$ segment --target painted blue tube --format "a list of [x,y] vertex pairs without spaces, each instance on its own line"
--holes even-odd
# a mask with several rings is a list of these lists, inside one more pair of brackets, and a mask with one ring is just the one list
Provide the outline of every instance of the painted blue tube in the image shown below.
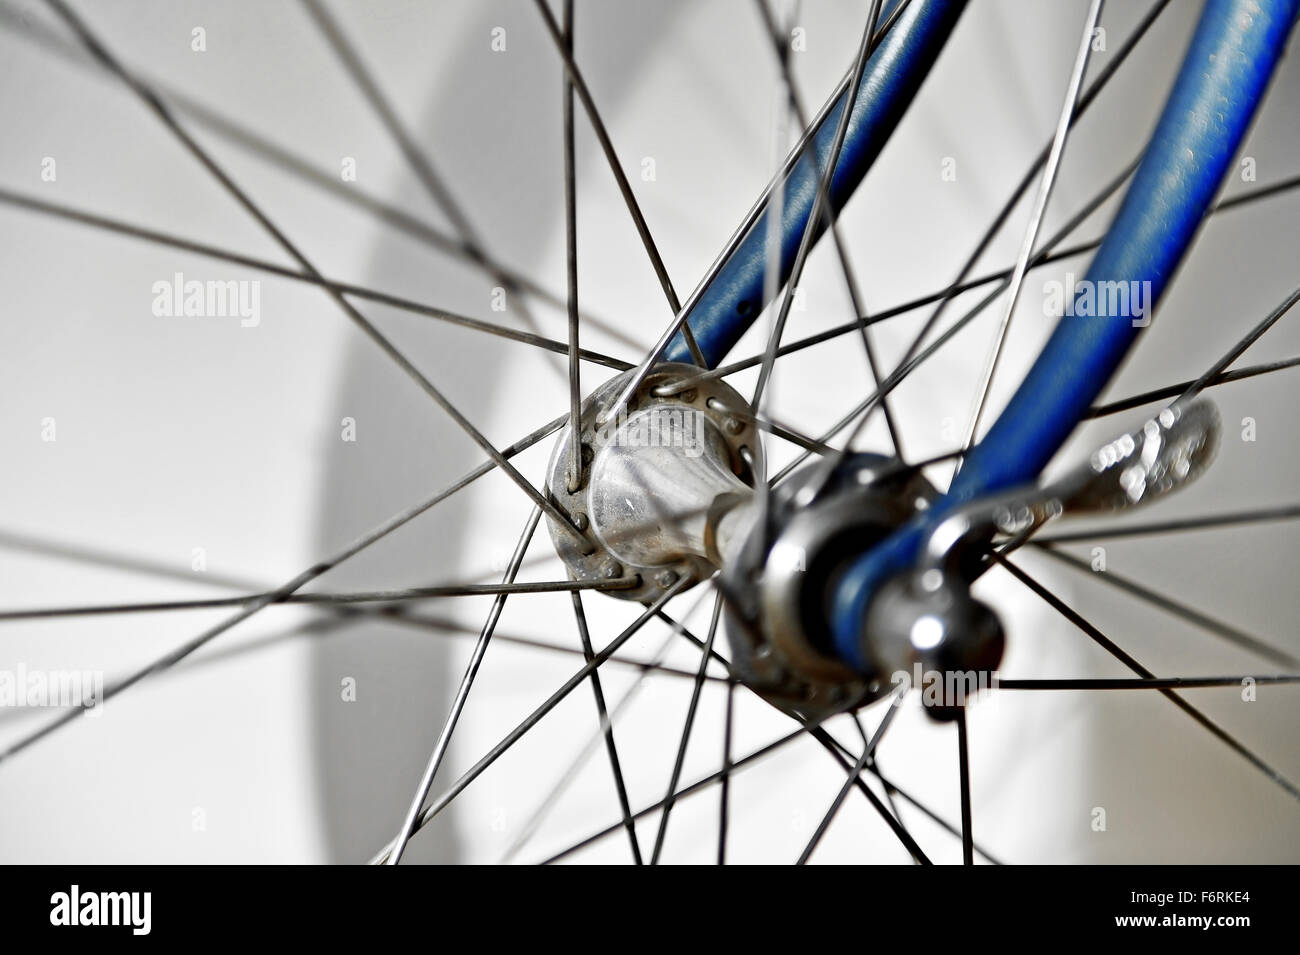
[[835,593],[831,621],[837,653],[855,667],[866,668],[859,641],[867,607],[878,584],[911,564],[928,530],[947,512],[976,497],[1034,480],[1108,382],[1140,332],[1144,320],[1130,313],[1100,314],[1095,293],[1091,310],[1084,301],[1086,293],[1112,288],[1099,283],[1119,282],[1145,293],[1146,306],[1154,308],[1171,281],[1240,146],[1286,44],[1288,33],[1300,10],[1300,0],[1208,0],[1148,148],[1115,219],[1080,286],[1072,316],[1062,318],[1028,375],[979,446],[972,451],[949,492],[924,516],[908,524],[857,561],[844,576]]
[[[955,25],[967,0],[912,0],[871,56],[854,100],[848,128],[829,188],[831,204],[838,210],[847,201],[891,136]],[[718,365],[763,310],[768,211],[764,210],[748,229],[737,247],[690,311],[688,323],[710,367]],[[799,157],[785,179],[781,237],[780,286],[786,283],[815,200],[819,171],[829,160],[835,131],[848,97],[846,90],[826,113],[813,138],[816,160],[808,152]],[[669,343],[664,356],[671,361],[692,361],[680,334]],[[885,6],[892,10],[898,0]]]

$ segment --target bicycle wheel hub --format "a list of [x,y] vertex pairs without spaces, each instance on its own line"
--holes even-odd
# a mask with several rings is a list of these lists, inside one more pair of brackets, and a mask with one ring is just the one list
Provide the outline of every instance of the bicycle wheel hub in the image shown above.
[[631,373],[620,375],[598,388],[584,404],[578,429],[568,428],[555,447],[549,469],[548,494],[582,532],[581,540],[554,520],[548,524],[556,550],[576,579],[587,581],[639,574],[638,585],[609,593],[627,599],[650,602],[684,577],[693,583],[709,578],[725,561],[725,554],[752,510],[753,485],[763,474],[761,443],[746,402],[734,389],[716,379],[700,378],[699,367],[668,362],[655,367],[622,408],[615,404]]
[[[849,456],[827,477],[820,462],[810,465],[771,494],[768,521],[754,528],[723,573],[722,583],[728,598],[727,629],[734,668],[741,679],[775,705],[815,719],[871,702],[894,688],[884,673],[862,673],[846,664],[833,649],[829,620],[835,587],[845,566],[917,513],[927,509],[938,494],[918,470],[901,467],[889,457],[863,453]],[[813,494],[813,484],[823,485]]]

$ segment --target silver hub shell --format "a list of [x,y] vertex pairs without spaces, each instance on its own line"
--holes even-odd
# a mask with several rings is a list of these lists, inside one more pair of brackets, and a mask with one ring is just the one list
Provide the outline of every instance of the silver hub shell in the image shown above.
[[574,577],[585,581],[639,574],[640,584],[610,594],[649,603],[683,577],[693,584],[708,578],[722,565],[730,536],[748,523],[739,516],[748,513],[755,481],[763,475],[762,445],[743,396],[717,379],[697,379],[700,369],[686,364],[664,363],[655,367],[619,414],[605,421],[631,373],[621,375],[600,386],[584,403],[577,438],[581,443],[581,473],[572,481],[573,428],[564,431],[553,452],[548,477],[548,494],[584,534],[581,543],[569,531],[548,520],[554,546]]

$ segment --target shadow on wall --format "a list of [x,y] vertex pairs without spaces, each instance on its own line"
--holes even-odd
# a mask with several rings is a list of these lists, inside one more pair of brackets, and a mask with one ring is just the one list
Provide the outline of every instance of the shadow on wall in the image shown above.
[[[443,636],[369,619],[346,626],[316,646],[312,677],[319,786],[328,859],[341,862],[365,862],[396,833],[442,725],[462,672]],[[474,171],[450,185],[492,254],[494,236],[509,235],[518,262],[538,258],[562,213],[556,116],[519,105],[518,76],[554,79],[557,116],[560,86],[555,52],[547,40],[512,46],[510,71],[491,62],[487,44],[464,44],[456,64],[442,72],[459,80],[434,91],[420,141],[437,166]],[[347,356],[334,417],[358,421],[358,441],[335,453],[322,499],[320,551],[325,553],[462,476],[485,459],[481,451],[369,342],[359,337]],[[454,498],[330,575],[331,586],[343,589],[429,583],[454,579],[470,570],[461,563],[469,529],[466,511]],[[501,341],[429,322],[399,340],[408,357],[476,423],[489,421],[497,396],[489,384],[501,366]],[[517,315],[488,312],[491,279],[430,252],[415,298],[522,327]],[[411,289],[409,242],[401,237],[385,238],[375,250],[367,282],[377,289]],[[558,169],[554,193],[532,197],[537,206],[521,210],[518,196],[501,187],[521,160]],[[452,812],[412,842],[406,862],[452,862],[459,857]],[[517,23],[520,33],[543,30],[530,4],[497,9],[484,4],[464,35],[488,37],[493,23]],[[623,24],[645,40],[641,48],[648,55],[674,18],[663,9],[628,5]],[[511,104],[511,153],[483,149],[471,131],[501,123],[501,115],[484,115],[484,104]],[[601,78],[601,107],[614,109],[637,70],[633,62],[617,77]],[[427,208],[418,185],[407,177],[397,199],[401,208]],[[356,680],[357,701],[342,702],[341,681]],[[534,426],[533,416],[520,417],[520,430]],[[487,141],[500,143],[501,129],[491,129]]]
[[[993,762],[974,787],[985,840],[1014,848],[1007,861],[1294,860],[1299,835],[1293,803],[1264,777],[1157,694],[1064,699],[1059,710],[1026,699],[994,738],[976,736]],[[395,832],[447,712],[461,660],[439,637],[369,621],[350,626],[314,648],[316,750],[329,858],[353,863],[370,858]],[[434,91],[422,138],[434,157],[473,175],[454,184],[487,242],[509,236],[517,263],[541,259],[561,213],[559,188],[525,209],[504,184],[520,160],[558,169],[557,110],[531,114],[519,102],[519,72],[559,82],[553,50],[546,44],[521,44],[511,72],[486,68],[484,50],[467,42],[447,74],[458,83]],[[428,495],[482,461],[482,455],[373,346],[358,337],[342,379],[335,417],[356,417],[362,438],[335,456],[321,508],[322,553]],[[1261,214],[1256,219],[1225,219],[1206,230],[1148,339],[1110,388],[1114,397],[1195,374],[1232,341],[1215,300],[1231,293],[1219,270],[1231,263],[1237,275],[1278,276],[1295,245],[1278,219]],[[1291,600],[1278,592],[1255,594],[1239,572],[1248,565],[1264,579],[1295,562],[1294,538],[1280,535],[1236,552],[1232,538],[1113,546],[1114,571],[1148,578],[1176,597],[1236,620],[1275,613],[1272,638],[1293,648]],[[1162,675],[1252,672],[1260,661],[1221,647],[1205,634],[1120,598],[1102,582],[1065,575],[1082,613]],[[460,575],[470,529],[463,511],[443,507],[329,578],[333,587],[387,586],[449,580]],[[458,400],[472,421],[490,420],[498,396],[486,387],[500,368],[498,343],[429,324],[400,339],[420,368]],[[1125,670],[1062,621],[1050,616],[1040,632],[1025,618],[1018,633],[1026,668],[1006,676],[1118,676]],[[1233,445],[1199,485],[1151,516],[1228,510],[1231,499],[1268,503],[1294,499],[1293,489],[1269,485],[1249,451]],[[1300,701],[1274,693],[1243,713],[1231,691],[1202,691],[1195,702],[1294,777],[1288,731]],[[1300,71],[1284,68],[1250,147],[1261,159],[1261,185],[1293,173],[1295,126],[1281,120]],[[1131,124],[1093,116],[1089,135],[1071,140],[1071,162],[1102,178],[1145,132],[1141,109]],[[430,254],[417,297],[483,316],[491,281]],[[1180,54],[1196,11],[1176,8],[1133,65],[1133,84],[1163,96],[1166,69]],[[369,281],[380,288],[410,288],[413,277],[398,264],[412,261],[404,240],[390,239],[376,248]],[[626,4],[619,25],[645,39],[639,53],[650,56],[674,20],[657,6]],[[462,852],[451,814],[411,844],[411,861],[454,861]],[[963,28],[977,35],[967,47],[975,65],[1002,41],[1006,21],[968,15]],[[502,18],[537,31],[529,4],[477,10],[470,35],[484,36]],[[1269,394],[1244,383],[1215,393],[1231,420],[1238,419]],[[629,91],[638,63],[600,77],[600,104],[611,111]],[[489,134],[498,143],[507,119],[513,152],[476,151],[475,136],[447,134],[497,125]],[[1051,214],[1077,206],[1087,192],[1065,177]],[[941,137],[949,105],[915,116]],[[358,702],[340,703],[340,680],[357,680]],[[1275,336],[1257,360],[1293,353]],[[1086,783],[1062,794],[1065,771],[1087,776]],[[1045,574],[1060,569],[1026,554],[1027,567]],[[1108,829],[1093,829],[1096,808],[1109,810]],[[1023,848],[1028,819],[1037,819],[1033,847]],[[410,182],[399,198],[424,208]],[[485,102],[513,112],[481,115]],[[1105,109],[1119,109],[1121,97],[1112,91]],[[541,423],[529,414],[519,430]],[[1045,131],[1024,132],[1036,144]],[[1277,475],[1294,473],[1294,458]]]

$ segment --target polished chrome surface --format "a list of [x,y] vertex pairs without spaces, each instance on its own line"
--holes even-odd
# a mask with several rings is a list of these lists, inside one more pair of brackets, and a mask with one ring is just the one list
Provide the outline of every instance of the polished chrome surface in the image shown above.
[[1220,430],[1219,415],[1211,402],[1203,399],[1184,405],[1176,403],[1165,408],[1140,427],[1105,444],[1082,463],[1046,486],[1031,485],[969,503],[936,526],[924,548],[921,566],[952,570],[963,560],[971,547],[985,543],[998,533],[1018,538],[1026,537],[1046,523],[1062,516],[1121,510],[1146,504],[1191,482],[1203,472],[1213,458]]
[[574,429],[564,431],[553,453],[548,482],[549,494],[583,532],[582,546],[556,522],[548,523],[557,551],[577,580],[639,574],[641,585],[617,593],[625,599],[653,600],[683,577],[692,585],[711,576],[723,563],[732,538],[742,537],[751,519],[752,483],[762,475],[762,446],[752,421],[727,409],[748,410],[745,399],[722,381],[702,380],[681,388],[699,370],[687,364],[666,363],[658,365],[638,388],[630,405],[607,417],[629,377],[626,373],[607,381],[584,402],[578,434],[582,472],[572,481]]
[[[794,476],[773,495],[768,523],[762,534],[755,526],[741,547],[731,551],[721,580],[728,599],[727,629],[734,672],[772,704],[814,719],[859,706],[887,694],[893,687],[873,676],[856,672],[834,654],[827,625],[829,599],[838,573],[850,559],[932,504],[937,492],[916,469],[900,467],[895,460],[874,454],[859,454],[846,459],[824,486],[815,465]],[[814,481],[820,490],[809,490]]]
[[[992,609],[971,596],[969,582],[997,534],[1010,536],[1009,548],[1019,545],[1044,524],[1061,516],[1120,510],[1147,503],[1189,483],[1205,470],[1217,445],[1220,418],[1211,402],[1201,400],[1185,405],[1175,402],[1140,427],[1105,444],[1083,462],[1049,485],[1017,488],[1003,494],[975,500],[938,523],[927,538],[916,567],[886,582],[872,600],[863,632],[863,652],[879,675],[905,674],[918,663],[926,672],[988,674],[999,664],[1005,641],[1002,627]],[[938,719],[953,719],[959,708],[947,703],[927,710]]]
[[[953,720],[977,688],[990,686],[1005,649],[1005,634],[999,618],[989,606],[971,595],[968,582],[958,576],[931,568],[908,571],[887,581],[875,595],[868,610],[864,648],[877,679],[891,687],[917,684],[916,673],[926,685],[921,699],[928,715],[942,721]],[[957,699],[942,695],[957,687]],[[939,696],[928,693],[936,686],[943,688]]]
[[663,567],[692,556],[704,558],[716,566],[721,563],[712,539],[718,510],[728,510],[752,497],[752,490],[731,470],[728,450],[722,432],[698,409],[655,406],[629,416],[613,439],[600,450],[590,467],[587,498],[592,531],[608,551],[625,564],[640,568]]

